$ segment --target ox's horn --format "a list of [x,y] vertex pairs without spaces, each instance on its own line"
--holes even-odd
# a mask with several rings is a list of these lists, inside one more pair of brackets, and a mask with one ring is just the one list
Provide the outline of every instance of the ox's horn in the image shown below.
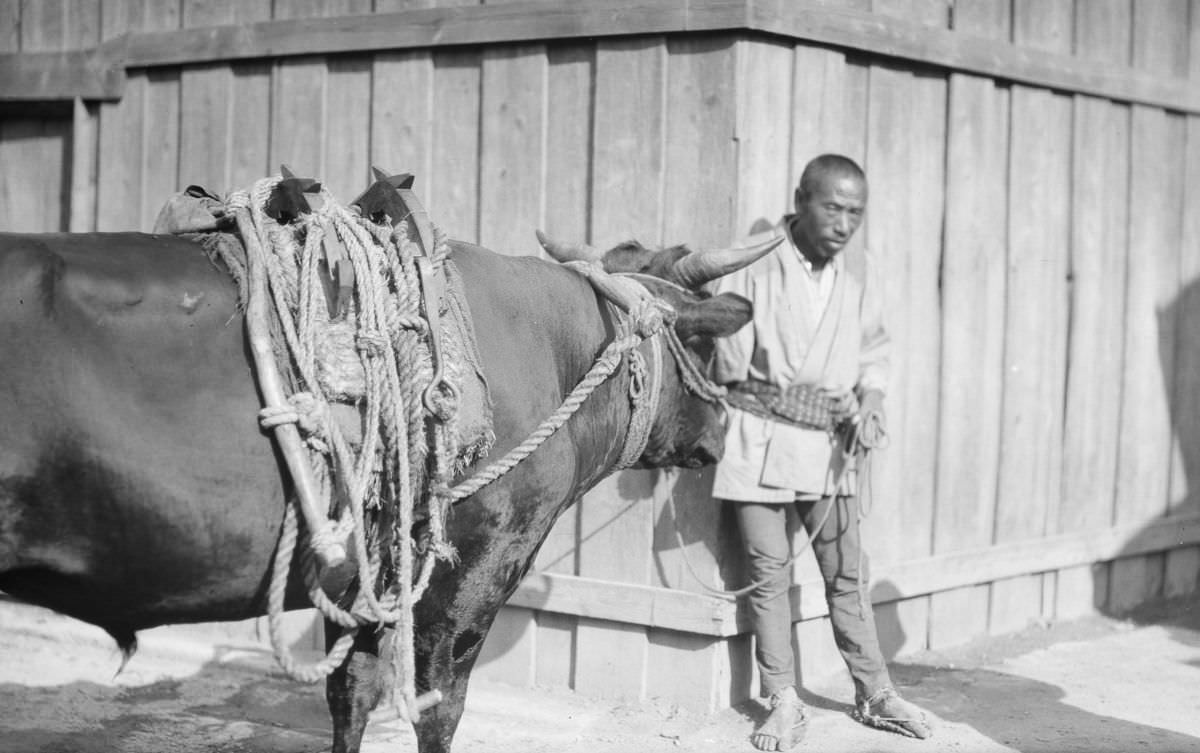
[[681,283],[691,289],[695,289],[708,282],[733,272],[754,262],[774,250],[785,239],[781,234],[750,246],[696,251],[681,258],[674,264],[674,272]]
[[598,261],[603,256],[603,252],[591,246],[581,243],[572,244],[558,241],[547,236],[540,230],[535,230],[539,242],[549,255],[557,261],[561,262],[574,261]]

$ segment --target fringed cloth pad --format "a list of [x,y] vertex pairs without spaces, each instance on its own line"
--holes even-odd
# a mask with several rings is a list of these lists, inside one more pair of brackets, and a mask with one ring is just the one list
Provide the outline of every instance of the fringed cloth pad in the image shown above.
[[[457,389],[460,396],[455,424],[458,451],[454,471],[457,475],[470,464],[487,455],[494,441],[493,412],[489,388],[481,364],[471,316],[467,302],[461,274],[451,259],[447,258],[438,266],[438,273],[444,277],[444,295],[439,304],[446,379]],[[315,362],[318,379],[331,402],[331,412],[348,440],[356,446],[361,442],[361,423],[355,406],[365,394],[365,373],[355,346],[355,323],[351,319],[324,322],[315,344]],[[214,263],[228,271],[238,287],[240,306],[244,308],[247,294],[245,249],[235,234],[220,232],[194,235]],[[419,355],[427,363],[429,358],[427,350]],[[291,375],[289,370],[284,372],[285,379]]]

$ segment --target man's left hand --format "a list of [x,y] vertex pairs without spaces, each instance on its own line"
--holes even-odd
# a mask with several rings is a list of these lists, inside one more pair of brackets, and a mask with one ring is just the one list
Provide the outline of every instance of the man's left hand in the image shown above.
[[856,424],[860,423],[867,419],[875,413],[881,419],[883,415],[883,403],[884,395],[882,391],[875,389],[868,389],[863,392],[859,400],[859,405],[858,410],[852,421]]

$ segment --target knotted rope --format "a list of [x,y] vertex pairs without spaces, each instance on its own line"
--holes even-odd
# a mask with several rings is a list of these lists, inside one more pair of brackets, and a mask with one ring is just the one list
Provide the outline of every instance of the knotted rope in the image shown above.
[[[415,722],[427,701],[416,698],[412,609],[428,582],[435,558],[449,559],[454,553],[446,540],[442,502],[420,492],[429,474],[433,484],[445,484],[458,449],[454,429],[455,405],[440,405],[439,416],[428,420],[418,396],[431,380],[430,347],[421,312],[423,302],[414,262],[416,251],[404,221],[394,229],[377,226],[342,207],[326,192],[319,193],[320,208],[283,227],[266,215],[264,208],[279,179],[267,178],[226,200],[246,247],[249,276],[262,275],[286,347],[278,370],[292,374],[300,389],[283,401],[272,401],[260,414],[263,428],[301,430],[318,493],[339,521],[324,519],[308,526],[310,552],[300,557],[311,600],[325,618],[345,629],[325,659],[311,666],[299,666],[283,643],[281,625],[288,569],[295,556],[300,500],[288,508],[272,572],[268,609],[272,641],[279,664],[297,679],[313,681],[325,676],[342,663],[361,624],[394,624],[401,716]],[[331,391],[321,377],[317,352],[322,338],[333,330],[318,274],[321,261],[330,262],[328,238],[351,261],[357,283],[348,318],[354,325],[347,330],[362,366],[361,445],[354,449],[330,414]],[[345,609],[324,595],[311,554],[319,556],[348,536],[357,564],[357,584]],[[384,561],[379,532],[369,535],[368,510],[374,521],[386,505],[394,514],[389,555],[393,573],[380,580]],[[418,574],[412,533],[417,499],[427,500],[428,538]],[[445,261],[446,244],[439,235],[434,263]],[[307,471],[289,464],[297,488]],[[273,366],[257,360],[260,380]],[[434,461],[425,468],[429,445],[434,449]]]

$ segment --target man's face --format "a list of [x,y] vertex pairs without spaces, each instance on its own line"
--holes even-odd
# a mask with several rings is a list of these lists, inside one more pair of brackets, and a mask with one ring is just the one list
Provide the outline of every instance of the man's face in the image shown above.
[[806,197],[797,192],[796,199],[796,214],[792,224],[792,232],[795,240],[803,253],[812,261],[829,261],[842,251],[862,222],[866,207],[867,191],[863,181],[855,177],[833,174],[821,178],[816,190]]

